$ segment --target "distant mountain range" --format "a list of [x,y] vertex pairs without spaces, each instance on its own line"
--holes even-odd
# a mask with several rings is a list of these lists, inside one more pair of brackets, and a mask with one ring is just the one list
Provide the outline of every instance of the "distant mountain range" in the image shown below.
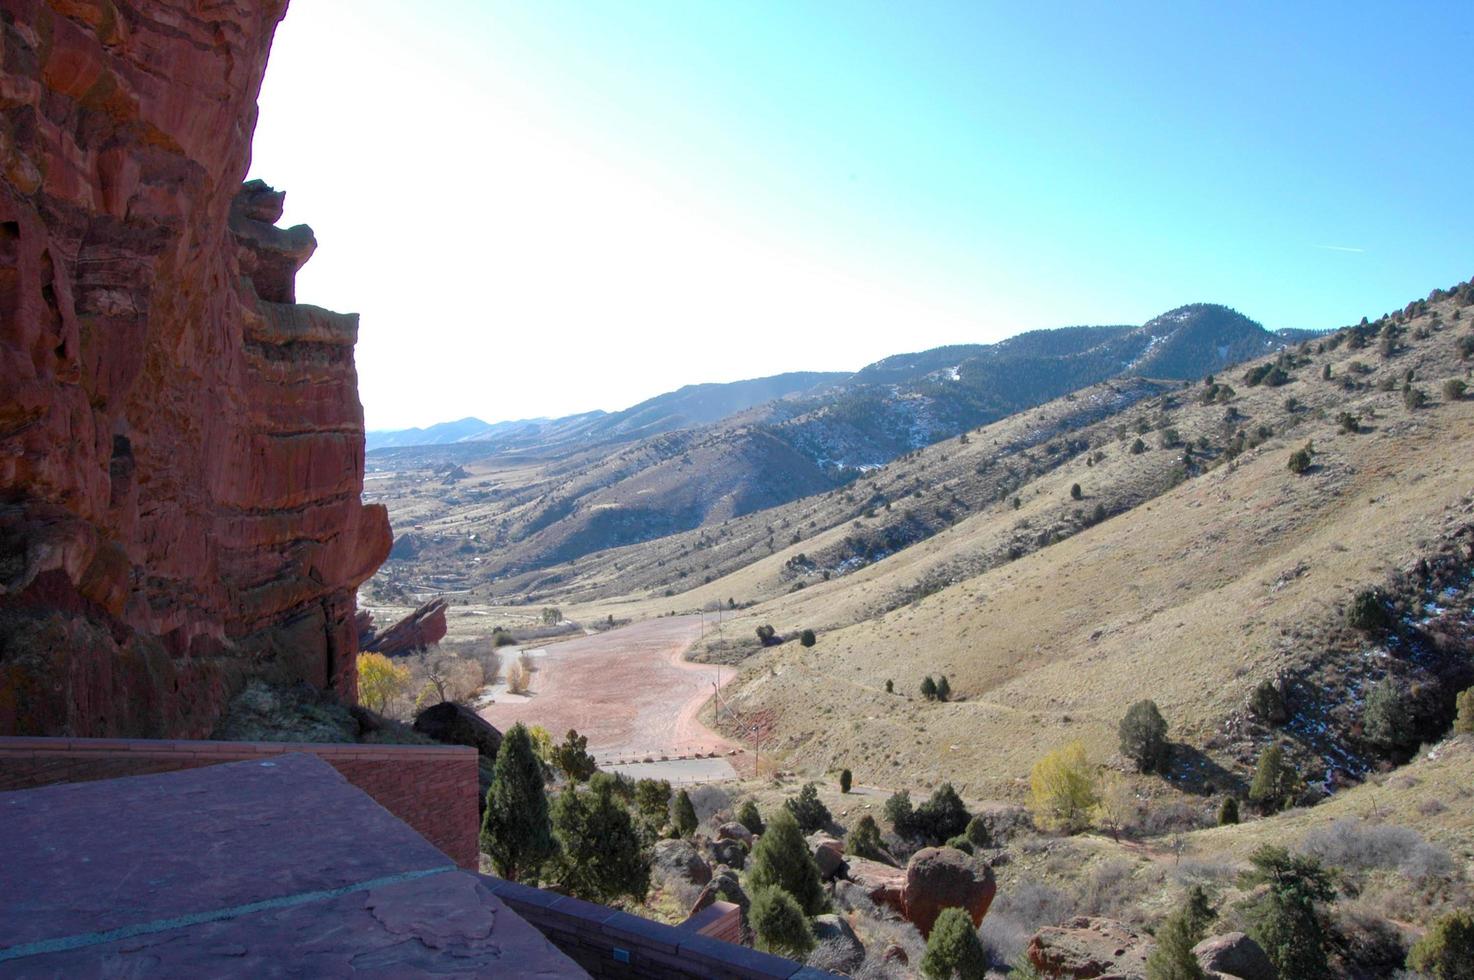
[[628,441],[678,429],[713,422],[758,405],[848,378],[849,373],[791,372],[768,377],[727,383],[692,384],[652,398],[619,412],[594,411],[555,419],[543,418],[490,423],[471,417],[421,428],[368,432],[366,439],[368,451],[387,448],[442,445],[470,442],[485,443],[488,453],[518,449],[587,445],[611,440]]
[[[735,382],[686,385],[618,412],[595,411],[556,418],[538,418],[488,423],[474,416],[421,428],[369,431],[366,450],[482,443],[488,455],[503,451],[573,449],[608,442],[624,442],[719,421],[778,400],[807,395],[802,403],[812,408],[827,401],[841,406],[847,397],[875,385],[909,385],[906,395],[926,397],[927,381],[963,381],[960,399],[941,394],[940,401],[958,403],[939,420],[950,430],[945,418],[959,414],[991,418],[995,407],[1033,404],[1105,378],[1124,374],[1165,379],[1188,379],[1314,335],[1315,331],[1289,330],[1271,332],[1226,306],[1196,303],[1168,312],[1140,326],[1083,326],[1029,331],[993,344],[954,345],[888,357],[854,372],[794,372]],[[871,402],[903,394],[880,389],[866,393]],[[779,417],[800,414],[776,410]]]
[[[958,345],[887,357],[852,374],[801,373],[733,383],[687,386],[619,412],[488,425],[472,419],[405,433],[370,433],[371,451],[423,456],[436,450],[393,449],[432,437],[441,439],[439,454],[465,465],[515,451],[546,463],[542,480],[502,494],[478,532],[487,549],[480,570],[497,575],[534,569],[620,545],[633,544],[764,509],[842,485],[864,471],[923,447],[1087,387],[1120,378],[1189,381],[1313,336],[1310,332],[1271,332],[1234,310],[1214,304],[1193,304],[1170,311],[1140,326],[1085,326],[1027,332],[994,344]],[[405,539],[401,550],[419,546]]]

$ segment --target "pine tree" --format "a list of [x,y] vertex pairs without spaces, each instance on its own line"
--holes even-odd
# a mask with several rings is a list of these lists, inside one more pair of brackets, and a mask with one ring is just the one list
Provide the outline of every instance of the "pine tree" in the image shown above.
[[822,914],[828,906],[817,865],[791,812],[781,808],[772,818],[753,850],[746,883],[750,893],[769,885],[779,888],[791,895],[803,912],[809,915]]
[[585,782],[598,770],[594,759],[587,751],[588,739],[570,728],[563,742],[552,749],[552,764],[563,772],[570,782]]
[[950,696],[951,690],[949,681],[945,675],[941,675],[937,681],[936,686],[936,699],[942,701],[947,701]]
[[554,854],[556,847],[553,837],[541,764],[535,755],[527,728],[519,722],[508,731],[498,752],[481,831],[481,847],[489,856],[498,875],[512,881],[535,880],[543,864]]
[[816,944],[812,930],[803,910],[791,895],[775,885],[765,885],[752,890],[748,919],[754,934],[754,945],[760,950],[797,959],[805,958]]
[[910,831],[935,843],[944,841],[964,833],[971,818],[969,811],[951,783],[947,782],[938,787],[927,801],[916,807],[909,822]]
[[840,789],[843,794],[849,794],[852,784],[852,774],[850,769],[846,768],[840,772],[839,781]]
[[1170,746],[1167,740],[1168,726],[1154,701],[1148,699],[1136,702],[1129,708],[1118,727],[1121,752],[1135,762],[1139,771],[1145,773],[1166,770],[1170,756]]
[[1408,968],[1437,980],[1474,980],[1474,912],[1467,910],[1456,910],[1441,917],[1412,948],[1407,959]]
[[847,852],[863,858],[874,860],[886,860],[884,845],[878,825],[871,815],[865,814],[860,817],[846,839],[846,848]]
[[624,895],[642,903],[650,888],[651,858],[628,810],[617,798],[611,781],[602,780],[585,792],[570,786],[555,801],[552,814],[553,829],[560,846],[555,864],[558,881],[575,897],[606,904]]
[[640,779],[635,786],[635,807],[647,836],[654,837],[660,836],[670,819],[671,786],[667,780],[647,779]]
[[672,809],[672,825],[677,835],[682,838],[690,837],[697,830],[698,822],[693,804],[686,790],[682,789],[677,793]]
[[1250,800],[1266,813],[1277,812],[1290,802],[1298,792],[1298,778],[1293,769],[1285,759],[1283,750],[1278,744],[1267,747],[1259,758],[1249,793]]
[[1388,677],[1376,685],[1367,693],[1363,713],[1363,732],[1366,738],[1385,753],[1394,755],[1417,746],[1418,737],[1412,717],[1406,706],[1401,690],[1392,678]]
[[1456,699],[1456,716],[1454,724],[1454,733],[1459,734],[1469,734],[1474,733],[1474,687],[1470,687],[1459,694]]
[[1156,944],[1145,963],[1146,980],[1202,980],[1206,976],[1192,952],[1193,947],[1202,939],[1202,927],[1191,908],[1186,906],[1170,916],[1156,934]]
[[1265,844],[1251,855],[1252,870],[1243,881],[1247,889],[1262,884],[1269,886],[1262,895],[1245,909],[1250,923],[1249,934],[1264,950],[1282,977],[1292,977],[1298,980],[1319,980],[1330,975],[1326,951],[1328,931],[1320,905],[1335,897],[1330,877],[1313,857],[1292,855],[1284,848]]
[[937,693],[937,685],[933,678],[928,674],[921,683],[920,688],[920,692],[926,700],[935,700]]
[[921,965],[921,975],[934,980],[982,980],[987,973],[988,958],[968,913],[957,906],[942,909],[932,928]]
[[1218,821],[1220,825],[1228,825],[1240,823],[1240,817],[1237,799],[1232,796],[1227,796],[1220,807]]
[[784,806],[794,817],[800,829],[805,833],[811,833],[822,829],[830,823],[832,816],[830,812],[818,797],[816,784],[811,782],[805,784],[801,789],[798,797],[785,800]]
[[737,814],[737,821],[755,836],[764,833],[764,823],[754,801],[748,798],[740,807]]

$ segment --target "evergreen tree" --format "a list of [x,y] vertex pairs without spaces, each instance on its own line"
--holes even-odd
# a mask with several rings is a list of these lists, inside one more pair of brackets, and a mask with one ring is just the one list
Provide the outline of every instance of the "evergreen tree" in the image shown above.
[[936,699],[942,701],[947,701],[950,696],[951,690],[949,681],[945,675],[941,675],[936,682]]
[[1456,716],[1454,724],[1454,733],[1459,734],[1469,734],[1474,733],[1474,687],[1470,687],[1456,696]]
[[737,821],[749,831],[755,835],[761,835],[764,831],[764,823],[753,799],[747,799],[740,807],[737,814]]
[[588,739],[570,728],[564,741],[552,749],[552,764],[563,772],[570,782],[584,782],[591,778],[597,769],[595,760],[587,751]]
[[852,784],[852,774],[850,769],[846,768],[840,772],[839,781],[840,789],[843,794],[849,794]]
[[1206,935],[1209,927],[1217,916],[1210,903],[1206,892],[1201,885],[1194,884],[1189,889],[1183,909],[1183,913],[1192,933],[1197,936],[1194,945]]
[[887,799],[883,809],[883,815],[891,824],[896,834],[903,836],[908,836],[912,829],[912,822],[915,815],[908,790],[900,790]]
[[805,833],[811,833],[822,829],[828,825],[832,818],[830,812],[818,797],[816,784],[811,782],[805,784],[801,789],[798,797],[785,800],[784,806],[794,817],[801,830]]
[[968,840],[977,848],[990,848],[994,846],[992,830],[988,820],[982,815],[972,817],[964,832]]
[[937,693],[937,685],[933,678],[928,674],[921,683],[920,688],[920,692],[926,700],[935,700]]
[[1200,921],[1198,912],[1190,904],[1170,915],[1156,934],[1156,943],[1145,964],[1146,980],[1202,980],[1206,976],[1192,952],[1193,947],[1202,939],[1206,922]]
[[1416,728],[1400,689],[1394,680],[1389,677],[1376,685],[1367,693],[1363,711],[1363,733],[1368,740],[1385,753],[1395,755],[1416,747],[1418,743]]
[[635,786],[635,808],[648,836],[659,837],[670,819],[671,786],[667,780],[640,779]]
[[968,913],[959,907],[944,908],[937,918],[930,934],[921,966],[921,975],[934,980],[983,980],[987,973],[988,958]]
[[1407,959],[1407,967],[1434,980],[1474,980],[1474,913],[1466,909],[1451,912],[1440,918],[1412,948]]
[[1170,748],[1167,738],[1168,726],[1154,701],[1148,699],[1136,702],[1129,708],[1118,727],[1121,752],[1136,763],[1138,770],[1144,773],[1165,772],[1170,758]]
[[800,642],[803,647],[813,647],[816,643],[816,635],[812,629],[804,629],[800,635]]
[[1219,825],[1228,825],[1240,823],[1240,817],[1237,799],[1232,796],[1226,796],[1220,808],[1218,819]]
[[555,864],[558,881],[575,897],[606,904],[621,896],[627,896],[638,902],[644,901],[650,885],[651,858],[629,812],[614,793],[612,781],[602,780],[586,791],[580,791],[571,786],[565,789],[553,806],[552,823],[560,848]]
[[748,919],[754,934],[754,945],[760,950],[801,960],[813,949],[816,943],[811,927],[801,907],[789,893],[774,885],[766,885],[755,889],[752,893]]
[[846,839],[846,848],[847,852],[863,858],[874,860],[886,860],[884,845],[878,825],[872,816],[865,814],[860,817]]
[[932,842],[941,842],[964,833],[972,816],[950,782],[944,783],[936,789],[928,800],[916,808],[910,821],[910,831]]
[[1250,923],[1249,934],[1265,951],[1282,977],[1292,977],[1298,980],[1317,980],[1330,976],[1326,950],[1327,926],[1320,906],[1334,897],[1331,878],[1315,858],[1291,854],[1285,848],[1264,844],[1250,856],[1253,870],[1244,877],[1246,890],[1262,884],[1268,886],[1263,895],[1249,904],[1245,910]]
[[677,793],[672,809],[672,824],[677,836],[683,838],[690,837],[697,830],[698,822],[693,804],[686,790],[682,789]]
[[553,837],[541,763],[535,755],[527,728],[519,722],[508,731],[498,752],[481,831],[481,848],[489,856],[498,875],[510,881],[535,880],[543,864],[554,854],[556,846]]
[[1284,757],[1283,749],[1278,744],[1267,747],[1259,758],[1248,796],[1263,812],[1270,813],[1277,812],[1293,800],[1299,790],[1299,780],[1293,769]]
[[817,865],[791,812],[785,808],[774,814],[766,830],[754,847],[746,880],[749,893],[770,886],[779,888],[791,895],[804,913],[810,915],[822,914],[828,906]]

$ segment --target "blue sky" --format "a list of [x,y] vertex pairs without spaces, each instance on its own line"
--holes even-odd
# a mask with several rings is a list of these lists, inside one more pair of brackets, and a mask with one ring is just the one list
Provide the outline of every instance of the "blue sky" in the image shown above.
[[288,191],[288,220],[312,224],[321,249],[299,278],[299,298],[362,314],[360,385],[370,428],[417,425],[473,414],[489,420],[619,408],[687,382],[727,380],[797,369],[853,369],[887,354],[1068,324],[1140,322],[1185,302],[1225,302],[1271,327],[1331,327],[1383,312],[1473,274],[1467,189],[1474,139],[1468,120],[1474,100],[1474,4],[1117,4],[582,2],[296,0],[279,33],[263,90],[253,173]]

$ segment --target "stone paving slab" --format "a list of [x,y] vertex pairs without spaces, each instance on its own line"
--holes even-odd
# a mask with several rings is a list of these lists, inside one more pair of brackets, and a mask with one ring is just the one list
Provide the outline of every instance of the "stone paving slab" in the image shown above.
[[470,874],[456,870],[449,858],[315,756],[294,754],[167,773],[0,793],[0,977],[408,976],[417,975],[527,977],[587,975]]
[[108,978],[211,977],[384,977],[429,976],[445,978],[494,977],[500,979],[587,977],[586,973],[482,886],[471,872],[453,871],[330,898],[76,949],[0,962],[0,977],[8,979],[52,977],[85,980]]

